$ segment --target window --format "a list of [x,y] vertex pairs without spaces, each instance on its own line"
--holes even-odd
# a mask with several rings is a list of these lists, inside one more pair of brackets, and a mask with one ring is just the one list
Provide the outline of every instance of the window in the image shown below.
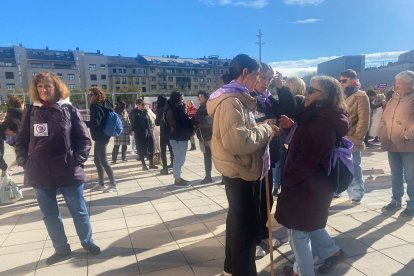
[[139,85],[139,78],[135,78],[135,82],[133,82],[137,85]]
[[206,79],[207,83],[211,83],[211,79],[209,78]]
[[100,64],[100,69],[106,69],[106,65],[104,64]]
[[5,72],[5,75],[6,79],[14,79],[14,72]]
[[37,72],[32,72],[32,75],[33,77],[37,75]]
[[107,90],[107,85],[104,85],[103,83],[102,88],[102,89]]
[[117,93],[118,92],[120,92],[120,87],[118,85],[116,88]]
[[123,69],[123,73],[126,74],[126,69]]
[[101,80],[106,80],[106,75],[104,74],[101,75]]
[[166,73],[168,74],[172,74],[173,73],[173,69],[166,69]]
[[146,83],[146,79],[144,77],[141,82],[142,85],[145,85]]
[[157,86],[156,88],[156,85],[151,85],[151,89],[154,90],[156,90]]
[[75,80],[75,75],[73,74],[68,74],[68,80]]
[[63,77],[62,73],[57,73],[57,75],[61,80]]
[[113,68],[112,71],[114,73],[116,73],[116,68]]
[[74,84],[70,84],[68,85],[70,90],[76,89],[76,85]]
[[142,92],[147,92],[146,89],[146,87],[142,87]]
[[136,74],[136,69],[132,69],[132,74]]
[[9,90],[15,90],[15,84],[11,84],[10,83],[6,84],[6,86],[7,90],[11,91]]
[[173,90],[174,88],[174,86],[172,85],[170,85],[168,86],[170,90]]
[[204,78],[200,78],[200,82],[204,82]]
[[127,82],[126,78],[122,78],[122,84],[127,84]]
[[96,69],[96,64],[89,64],[88,69],[89,67],[89,70],[95,71]]
[[120,78],[119,77],[115,79],[115,84],[120,84]]
[[151,77],[151,81],[156,81],[156,77]]
[[173,82],[173,77],[168,77],[168,82]]
[[198,90],[198,85],[194,85],[194,89],[197,90]]
[[194,80],[194,82],[198,82],[199,81],[197,77],[195,77]]
[[91,81],[97,81],[97,75],[95,74],[91,74],[90,77]]
[[167,85],[166,84],[162,84],[160,88],[163,89],[167,89]]
[[118,70],[118,73],[122,73],[122,69],[120,67]]

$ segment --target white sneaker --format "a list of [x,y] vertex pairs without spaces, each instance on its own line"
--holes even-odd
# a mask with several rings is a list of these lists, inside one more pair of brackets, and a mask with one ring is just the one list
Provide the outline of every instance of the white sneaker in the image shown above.
[[[275,238],[272,238],[272,245],[273,249],[275,249],[281,245],[281,242]],[[269,244],[269,239],[265,239],[267,240],[263,240],[264,243],[270,247]]]
[[258,259],[263,258],[266,254],[266,253],[260,245],[257,245],[256,248],[256,259]]
[[232,274],[228,273],[223,270],[222,275],[225,276],[232,276]]
[[93,191],[102,191],[106,189],[107,187],[103,185],[104,186],[97,184],[96,184],[92,186],[90,190]]
[[109,193],[116,192],[119,190],[117,189],[119,188],[110,186],[104,190],[103,189],[103,193]]

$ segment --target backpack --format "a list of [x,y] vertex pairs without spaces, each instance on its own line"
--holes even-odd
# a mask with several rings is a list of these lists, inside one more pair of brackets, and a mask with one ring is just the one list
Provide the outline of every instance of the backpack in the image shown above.
[[118,136],[122,133],[123,129],[123,125],[120,117],[116,112],[112,111],[108,111],[106,115],[106,123],[104,128],[103,131],[106,136]]
[[345,138],[342,137],[337,140],[333,149],[331,153],[329,166],[328,171],[328,176],[334,192],[337,194],[344,192],[353,181],[353,158],[352,154],[353,150],[353,143]]

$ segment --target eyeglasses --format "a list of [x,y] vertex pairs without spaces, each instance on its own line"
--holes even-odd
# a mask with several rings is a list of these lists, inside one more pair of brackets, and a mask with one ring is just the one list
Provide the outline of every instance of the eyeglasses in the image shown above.
[[339,82],[343,84],[347,83],[348,79],[339,79]]
[[323,91],[319,89],[317,89],[311,86],[309,86],[308,85],[307,90],[308,95],[311,95],[316,92],[320,92],[323,93]]

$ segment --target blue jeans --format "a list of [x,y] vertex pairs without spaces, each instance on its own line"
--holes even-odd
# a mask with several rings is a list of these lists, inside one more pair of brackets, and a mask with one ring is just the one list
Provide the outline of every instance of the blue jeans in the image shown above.
[[185,161],[188,144],[188,141],[184,141],[170,140],[170,145],[171,145],[174,157],[173,158],[173,175],[175,179],[180,179],[181,177],[181,169]]
[[[35,188],[34,190],[41,211],[43,215],[43,219],[56,252],[64,254],[70,252],[70,248],[64,229],[56,197],[58,188],[52,189],[39,189]],[[79,184],[59,188],[62,194],[72,216],[76,230],[82,246],[87,248],[89,245],[93,244],[92,236],[92,232],[85,200],[83,194],[83,184]]]
[[274,169],[273,167],[273,173],[274,187],[275,189],[279,189],[280,188],[282,179],[283,171],[284,166],[286,157],[286,150],[281,150],[283,149],[279,150],[279,160],[276,162],[275,167]]
[[319,229],[314,231],[308,232],[301,231],[292,229],[288,229],[288,236],[290,244],[295,256],[294,271],[301,276],[315,276],[314,267],[314,256],[318,256],[320,260],[324,260],[338,252],[339,248],[334,241],[329,235],[325,229]]
[[352,182],[349,186],[347,190],[350,199],[353,200],[360,200],[363,198],[365,191],[364,182],[362,173],[361,160],[361,151],[356,151],[351,155],[353,155],[354,165],[354,178]]
[[407,201],[407,209],[414,209],[414,152],[388,152],[388,157],[391,170],[392,178],[392,199],[401,202],[404,191],[404,177],[407,184],[407,194],[409,198]]

